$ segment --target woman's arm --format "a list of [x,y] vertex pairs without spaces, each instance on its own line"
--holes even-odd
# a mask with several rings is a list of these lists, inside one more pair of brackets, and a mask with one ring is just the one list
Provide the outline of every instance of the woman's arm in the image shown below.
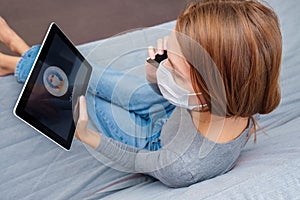
[[[114,140],[94,131],[87,129],[88,116],[86,106],[86,101],[82,95],[79,99],[79,118],[77,124],[75,137],[90,146],[103,155],[109,160],[110,164],[115,163],[118,167],[122,167],[127,172],[148,174],[156,178],[166,185],[173,187],[180,187],[188,185],[193,180],[191,174],[186,167],[186,163],[181,158],[177,151],[180,149],[177,144],[172,145],[172,147],[163,148],[157,151],[150,151],[136,148]],[[182,139],[177,140],[182,142]]]

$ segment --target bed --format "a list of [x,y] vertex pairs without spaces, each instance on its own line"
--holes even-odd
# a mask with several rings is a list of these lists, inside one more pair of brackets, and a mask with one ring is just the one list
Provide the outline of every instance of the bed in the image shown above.
[[[142,199],[146,200],[177,199],[300,199],[300,82],[300,20],[300,0],[288,1],[268,0],[269,4],[276,10],[280,19],[283,37],[283,56],[280,82],[282,93],[282,99],[279,107],[270,114],[261,116],[259,123],[263,126],[266,133],[259,131],[256,144],[253,143],[253,138],[251,138],[242,152],[239,161],[233,170],[223,175],[187,187],[175,189],[169,188],[152,178],[141,174],[132,174],[116,170],[103,164],[92,155],[91,150],[75,139],[69,152],[63,150],[46,138],[13,116],[12,110],[22,87],[13,76],[0,77],[0,199],[7,200],[13,199],[24,200],[47,199],[51,200],[82,199]],[[142,66],[145,61],[146,54],[145,47],[154,42],[165,34],[164,30],[169,30],[174,27],[175,21],[153,27],[131,31],[114,37],[78,46],[80,50],[91,62],[106,65],[113,63],[124,66]],[[97,73],[97,66],[94,64],[95,69],[93,73]],[[94,127],[91,121],[90,126]]]

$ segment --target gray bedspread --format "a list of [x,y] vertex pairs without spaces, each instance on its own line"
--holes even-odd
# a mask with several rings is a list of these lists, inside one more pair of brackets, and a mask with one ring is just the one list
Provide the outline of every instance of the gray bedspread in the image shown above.
[[[280,106],[270,114],[262,116],[259,122],[267,133],[258,132],[257,144],[253,144],[251,138],[242,153],[238,163],[233,170],[221,176],[195,184],[189,187],[177,189],[171,189],[152,179],[140,174],[130,174],[118,171],[104,165],[96,159],[84,145],[75,139],[70,152],[63,150],[43,136],[13,116],[12,110],[22,87],[13,76],[0,77],[0,200],[17,199],[32,200],[39,199],[130,199],[230,199],[300,199],[300,61],[300,0],[287,1],[269,0],[270,5],[275,9],[279,16],[281,22],[284,44],[281,78],[282,98]],[[164,35],[165,31],[156,31],[160,28],[171,29],[174,25],[174,21],[151,28],[138,30],[115,37],[79,46],[80,50],[93,62],[105,65],[118,57],[117,63],[130,67],[135,66],[142,66],[145,60],[146,52],[144,48],[151,44],[155,44],[156,39]],[[117,55],[126,55],[124,60]],[[94,78],[98,67],[95,65]]]

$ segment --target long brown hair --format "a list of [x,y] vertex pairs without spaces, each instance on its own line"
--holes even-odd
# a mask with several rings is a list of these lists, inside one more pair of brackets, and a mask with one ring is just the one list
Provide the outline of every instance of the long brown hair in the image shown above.
[[[279,83],[279,79],[282,51],[282,39],[277,16],[273,10],[267,6],[255,0],[204,0],[191,3],[183,13],[178,17],[175,29],[178,32],[186,35],[201,45],[205,50],[217,68],[223,81],[225,98],[220,93],[217,94],[213,88],[219,87],[212,76],[203,77],[203,74],[210,74],[211,66],[202,55],[194,55],[198,52],[187,48],[179,42],[183,54],[189,62],[191,66],[190,74],[194,90],[202,93],[210,109],[214,102],[217,104],[225,104],[226,109],[225,113],[227,117],[249,117],[254,123],[255,142],[256,140],[256,127],[257,123],[252,116],[257,113],[264,114],[270,113],[279,105],[281,97]],[[227,102],[221,102],[224,98]]]

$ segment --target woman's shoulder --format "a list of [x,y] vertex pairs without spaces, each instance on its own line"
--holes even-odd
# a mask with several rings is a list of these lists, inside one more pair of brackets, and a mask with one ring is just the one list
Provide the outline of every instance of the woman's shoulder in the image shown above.
[[[169,143],[171,139],[172,140],[177,139],[177,141],[181,143],[189,141],[191,141],[187,139],[193,138],[197,138],[201,142],[205,141],[205,142],[214,144],[220,146],[228,147],[229,146],[233,146],[237,144],[244,144],[247,140],[249,133],[253,127],[253,122],[249,118],[249,122],[247,126],[239,136],[230,141],[221,143],[218,143],[209,139],[199,132],[195,126],[192,119],[191,115],[187,109],[176,107],[167,122],[163,127],[161,133],[162,144],[167,143]],[[253,116],[255,120],[257,120],[261,117],[257,114]]]

